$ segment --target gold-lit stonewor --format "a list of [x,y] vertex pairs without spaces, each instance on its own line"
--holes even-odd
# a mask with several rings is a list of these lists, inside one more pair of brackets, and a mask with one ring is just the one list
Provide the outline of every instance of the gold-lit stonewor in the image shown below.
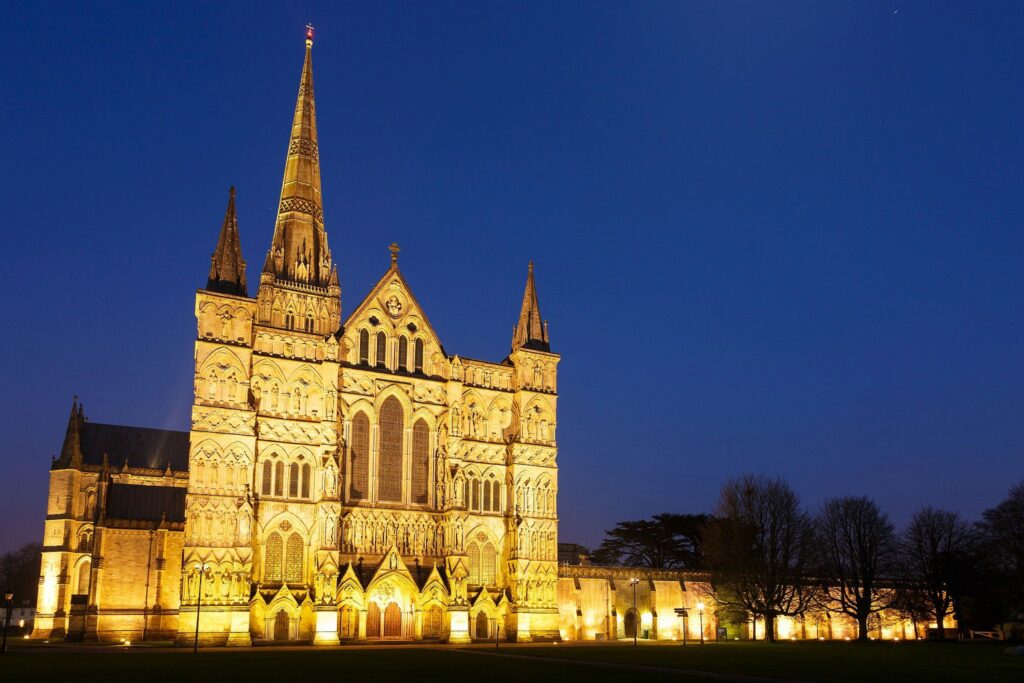
[[[250,298],[232,187],[205,286],[196,293],[194,396],[189,433],[92,423],[75,399],[60,456],[52,462],[34,637],[112,642],[175,639],[181,646],[246,645],[262,641],[295,641],[319,644],[385,639],[459,642],[500,637],[514,640],[698,638],[718,625],[713,605],[698,611],[706,576],[683,572],[586,566],[575,558],[558,567],[557,370],[531,262],[508,356],[495,363],[447,353],[399,268],[399,246],[392,243],[386,270],[368,294],[342,319],[339,273],[329,246],[323,210],[312,66],[313,29],[309,26],[275,226],[254,297]],[[836,617],[810,615],[779,624],[781,637],[843,637],[850,626]],[[879,635],[907,637],[907,626],[896,620],[879,624]]]

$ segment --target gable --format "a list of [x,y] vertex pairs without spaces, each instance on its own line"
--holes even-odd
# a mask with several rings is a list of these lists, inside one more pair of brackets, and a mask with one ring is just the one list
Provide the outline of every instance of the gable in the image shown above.
[[[386,344],[386,357],[383,366],[392,371],[415,371],[415,350],[417,340],[423,344],[423,373],[432,376],[443,376],[447,374],[447,357],[439,339],[422,308],[398,268],[390,268],[345,321],[340,353],[341,360],[353,366],[379,367],[381,363],[378,357],[378,335],[383,333]],[[400,350],[404,350],[405,365],[400,362]],[[363,332],[367,337],[366,342],[360,342]]]

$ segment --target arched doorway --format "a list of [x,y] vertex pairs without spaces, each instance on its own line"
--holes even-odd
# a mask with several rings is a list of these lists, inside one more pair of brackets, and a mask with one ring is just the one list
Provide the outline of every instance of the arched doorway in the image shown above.
[[378,638],[381,634],[381,616],[380,609],[376,602],[370,602],[367,613],[366,628],[366,637],[371,638]]
[[440,638],[442,634],[442,623],[443,615],[442,608],[438,605],[432,605],[426,609],[423,615],[423,630],[422,628],[423,637],[429,639]]
[[350,639],[358,636],[358,612],[354,606],[346,605],[341,608],[339,615],[339,627],[340,637],[344,639]]
[[397,638],[402,636],[402,618],[400,606],[395,602],[390,602],[387,606],[384,613],[384,627],[383,636],[386,638]]
[[475,634],[476,638],[483,639],[489,637],[489,618],[485,612],[482,611],[477,614],[475,627]]
[[274,625],[274,630],[273,639],[276,641],[285,641],[290,639],[290,619],[288,613],[281,609],[275,616]]
[[637,634],[637,623],[636,612],[631,609],[625,614],[624,621],[624,634],[625,638],[630,639],[634,638]]

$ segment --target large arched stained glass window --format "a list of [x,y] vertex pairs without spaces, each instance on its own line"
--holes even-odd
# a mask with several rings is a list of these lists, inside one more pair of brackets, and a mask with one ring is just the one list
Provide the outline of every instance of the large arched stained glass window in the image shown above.
[[481,584],[486,585],[492,585],[496,583],[496,554],[495,549],[492,543],[488,542],[483,545],[481,550],[480,567],[480,572]]
[[367,498],[369,470],[369,434],[370,430],[369,421],[364,412],[358,412],[352,421],[349,468],[350,478],[350,498],[354,500]]
[[265,567],[265,580],[269,582],[280,582],[282,579],[282,569],[283,541],[281,537],[278,533],[274,532],[269,537],[266,544]]
[[287,544],[287,548],[285,556],[285,581],[292,583],[300,583],[303,579],[303,543],[300,536],[297,532],[290,535]]
[[480,564],[480,548],[476,542],[471,542],[467,548],[469,571],[469,575],[467,578],[468,584],[480,585],[481,581]]
[[402,405],[393,395],[384,401],[380,414],[380,452],[378,474],[378,500],[400,503],[402,495],[402,463],[404,420]]
[[424,420],[420,419],[414,424],[412,438],[412,503],[424,504],[428,502],[429,486],[429,428]]

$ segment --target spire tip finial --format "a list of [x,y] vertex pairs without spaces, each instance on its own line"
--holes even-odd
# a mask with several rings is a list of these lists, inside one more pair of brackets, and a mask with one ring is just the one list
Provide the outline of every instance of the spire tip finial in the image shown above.
[[392,242],[388,248],[391,253],[391,262],[392,266],[397,266],[398,258],[398,254],[400,250],[399,246],[396,242]]
[[314,27],[310,24],[306,24],[306,30],[305,39],[307,47],[311,47],[313,43],[314,33]]

